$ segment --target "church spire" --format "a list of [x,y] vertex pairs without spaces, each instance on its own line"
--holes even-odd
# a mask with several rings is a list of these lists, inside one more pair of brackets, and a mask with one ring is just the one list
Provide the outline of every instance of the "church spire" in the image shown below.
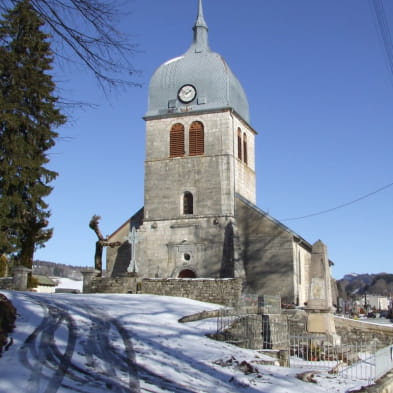
[[193,28],[194,32],[194,40],[193,44],[196,52],[201,52],[204,50],[209,49],[208,42],[208,27],[206,23],[204,18],[203,11],[202,0],[198,0],[198,12],[197,19],[195,23]]

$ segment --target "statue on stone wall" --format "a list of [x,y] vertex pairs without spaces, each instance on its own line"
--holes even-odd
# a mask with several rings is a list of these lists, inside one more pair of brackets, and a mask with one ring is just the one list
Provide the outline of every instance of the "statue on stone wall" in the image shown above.
[[97,215],[93,215],[92,219],[90,220],[89,227],[97,234],[98,240],[96,243],[95,253],[94,260],[95,269],[99,271],[99,276],[102,276],[102,257],[103,247],[117,247],[121,245],[121,242],[108,242],[108,238],[103,236],[100,230],[99,225],[99,221],[101,217]]

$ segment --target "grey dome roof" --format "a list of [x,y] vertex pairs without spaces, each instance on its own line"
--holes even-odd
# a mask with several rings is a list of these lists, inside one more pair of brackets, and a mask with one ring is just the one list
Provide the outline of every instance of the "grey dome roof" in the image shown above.
[[[193,28],[194,32],[194,39],[192,45],[184,55],[170,60],[161,65],[155,72],[150,82],[148,109],[145,117],[161,116],[170,113],[177,113],[199,111],[206,111],[229,108],[237,112],[245,121],[249,123],[249,109],[247,97],[239,81],[234,75],[221,55],[210,50],[207,38],[208,29],[203,16],[201,0],[199,0],[199,7],[197,20]],[[186,105],[177,98],[178,90],[185,84],[191,84],[196,88],[197,94],[196,98]]]

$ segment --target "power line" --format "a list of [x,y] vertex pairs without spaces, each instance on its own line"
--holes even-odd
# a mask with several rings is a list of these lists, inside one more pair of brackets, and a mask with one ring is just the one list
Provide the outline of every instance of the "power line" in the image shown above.
[[367,194],[350,201],[339,205],[335,207],[327,209],[317,212],[302,216],[283,219],[279,221],[290,221],[303,219],[328,213],[342,208],[351,205],[369,197],[378,193],[392,186],[393,186],[393,182],[391,183],[386,185],[371,192]]
[[392,36],[390,32],[388,20],[386,16],[386,12],[384,8],[383,1],[381,0],[370,0],[371,4],[374,9],[375,14],[377,22],[377,26],[380,31],[380,38],[385,51],[388,69],[393,76],[393,45]]

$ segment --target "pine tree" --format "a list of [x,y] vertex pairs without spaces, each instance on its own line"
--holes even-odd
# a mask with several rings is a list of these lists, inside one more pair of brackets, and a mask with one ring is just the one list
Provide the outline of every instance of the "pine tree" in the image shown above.
[[57,98],[54,94],[55,85],[49,73],[53,59],[47,34],[42,31],[43,22],[32,7],[29,0],[23,0],[16,3],[15,7],[3,15],[0,25],[0,253],[16,255],[21,265],[31,268],[35,248],[43,245],[52,236],[52,230],[47,228],[49,214],[48,206],[44,199],[53,190],[49,183],[56,178],[57,174],[44,166],[49,162],[48,152],[54,145],[57,134],[53,129],[65,123],[65,118],[57,107]]

